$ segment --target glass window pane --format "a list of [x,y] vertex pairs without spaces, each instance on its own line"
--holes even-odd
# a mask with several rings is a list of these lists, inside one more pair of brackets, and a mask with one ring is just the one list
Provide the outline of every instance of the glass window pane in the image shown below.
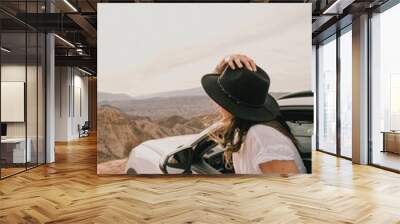
[[1,168],[2,178],[25,170],[26,161],[30,159],[30,150],[26,151],[26,131],[25,108],[26,74],[26,36],[25,32],[21,32],[17,33],[1,33],[1,48],[7,50],[1,50],[1,116],[2,129],[3,129],[1,144]]
[[332,153],[336,153],[336,41],[333,37],[332,40],[324,44],[319,46],[318,51],[318,102],[318,139],[318,145],[319,149]]
[[27,164],[28,168],[33,167],[37,165],[37,156],[38,158],[37,149],[38,151],[37,142],[38,123],[37,116],[38,116],[37,111],[37,92],[38,94],[37,81],[38,77],[37,76],[38,70],[37,66],[38,60],[38,52],[37,45],[38,37],[36,32],[27,32],[27,78],[26,83],[27,93],[27,97],[26,101],[27,105],[27,141],[31,152],[30,157]]
[[399,109],[400,83],[400,65],[399,61],[400,43],[400,33],[398,30],[398,26],[400,19],[400,5],[397,5],[392,8],[380,14],[373,15],[372,21],[372,69],[371,86],[372,90],[371,97],[371,119],[372,123],[371,127],[372,139],[372,163],[393,169],[400,170],[400,113]]
[[[2,96],[0,110],[2,115],[1,120],[2,138],[0,146],[0,177],[2,178],[16,173],[45,162],[45,59],[45,35],[17,20],[0,11],[0,34],[1,54],[0,67],[1,65],[0,87]],[[25,13],[45,13],[45,0],[35,1],[0,1],[0,7],[15,15],[21,16]],[[27,17],[29,23],[35,24],[37,16]]]
[[347,157],[352,158],[352,35],[351,30],[341,35],[340,40],[340,117],[341,125],[340,123],[341,145],[340,149],[341,151],[341,155]]
[[[27,107],[26,106],[27,119],[26,123],[27,127],[27,136],[28,150],[30,147],[30,157],[27,163],[27,167],[29,168],[37,166],[38,161],[38,143],[37,139],[38,125],[38,110],[37,106],[38,102],[38,90],[37,86],[38,74],[38,66],[37,68],[38,60],[38,36],[36,30],[27,29],[27,74],[26,87],[27,91],[26,96],[27,97],[26,101]],[[26,3],[26,13],[38,13],[38,1],[31,1]],[[36,23],[35,18],[28,18],[32,23]]]

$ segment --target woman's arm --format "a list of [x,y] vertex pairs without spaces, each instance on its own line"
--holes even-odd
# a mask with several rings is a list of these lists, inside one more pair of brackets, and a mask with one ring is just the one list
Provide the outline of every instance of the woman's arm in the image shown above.
[[272,161],[271,161],[259,164],[259,166],[263,174],[269,173],[276,174],[297,174],[300,172],[299,171],[296,164],[295,164],[294,160],[274,160]]

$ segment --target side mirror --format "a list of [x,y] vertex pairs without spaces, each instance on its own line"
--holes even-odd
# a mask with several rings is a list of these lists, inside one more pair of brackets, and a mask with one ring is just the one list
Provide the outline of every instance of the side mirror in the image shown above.
[[191,165],[192,161],[193,151],[191,148],[185,148],[175,152],[166,156],[164,160],[163,159],[162,167],[160,167],[165,174],[178,174],[191,173]]

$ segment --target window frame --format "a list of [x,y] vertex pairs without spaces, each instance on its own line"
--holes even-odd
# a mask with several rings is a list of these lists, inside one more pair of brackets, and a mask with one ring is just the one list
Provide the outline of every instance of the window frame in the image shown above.
[[[352,158],[342,155],[341,150],[341,129],[340,106],[341,102],[340,91],[341,78],[340,56],[340,41],[341,36],[348,32],[352,32],[352,23],[349,23],[331,35],[320,41],[316,45],[316,80],[316,107],[315,105],[316,113],[316,150],[318,151],[349,160],[352,160]],[[320,83],[320,75],[319,71],[320,65],[320,58],[318,50],[321,44],[325,44],[331,41],[336,41],[336,102],[336,149],[335,153],[330,152],[326,150],[320,148],[319,136],[320,134],[319,125],[320,119],[319,121],[319,116],[320,110],[319,112],[320,95],[319,91]]]

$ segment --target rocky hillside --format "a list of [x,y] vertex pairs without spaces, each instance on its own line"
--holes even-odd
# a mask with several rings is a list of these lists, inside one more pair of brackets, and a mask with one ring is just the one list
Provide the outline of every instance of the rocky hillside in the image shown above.
[[111,160],[119,159],[127,157],[131,149],[133,148],[142,142],[149,139],[155,139],[170,136],[198,133],[217,120],[217,115],[213,114],[195,116],[188,119],[181,116],[175,115],[164,117],[160,119],[156,119],[145,116],[130,115],[115,107],[105,105],[98,107],[98,161],[99,163]]

